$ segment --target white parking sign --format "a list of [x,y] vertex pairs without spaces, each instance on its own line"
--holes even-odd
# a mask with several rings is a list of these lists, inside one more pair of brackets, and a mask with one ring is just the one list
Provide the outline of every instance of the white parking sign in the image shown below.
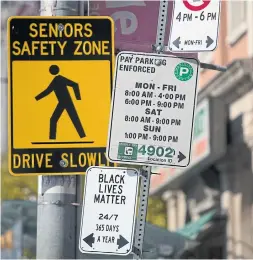
[[107,150],[108,159],[113,162],[122,162],[132,164],[161,165],[185,167],[190,163],[191,144],[194,113],[196,101],[198,70],[199,65],[197,60],[192,58],[181,58],[164,55],[142,53],[126,52],[121,52],[117,58],[112,105]]

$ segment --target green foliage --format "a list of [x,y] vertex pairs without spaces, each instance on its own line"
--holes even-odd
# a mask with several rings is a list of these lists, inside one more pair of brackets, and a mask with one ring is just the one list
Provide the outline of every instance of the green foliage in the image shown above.
[[7,158],[2,158],[1,163],[1,199],[4,200],[27,200],[32,197],[37,197],[37,185],[38,181],[37,180],[38,176],[24,176],[20,177],[11,175],[9,172],[8,167]]
[[25,248],[23,251],[23,256],[27,258],[28,259],[36,259],[36,254],[29,249]]
[[148,207],[147,216],[147,221],[151,223],[152,224],[165,228],[167,228],[166,211],[166,205],[164,201],[159,197],[151,196],[153,197],[149,197]]

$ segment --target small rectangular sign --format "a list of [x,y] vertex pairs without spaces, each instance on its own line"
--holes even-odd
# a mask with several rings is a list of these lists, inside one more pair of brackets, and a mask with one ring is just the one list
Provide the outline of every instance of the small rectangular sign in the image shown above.
[[173,14],[169,42],[169,50],[172,52],[192,52],[213,51],[217,47],[218,41],[218,37],[220,14],[220,0],[175,0],[174,3]]
[[193,133],[193,122],[196,100],[198,72],[199,64],[198,60],[191,58],[182,58],[164,55],[127,52],[121,52],[117,57],[114,84],[114,89],[111,112],[107,150],[108,159],[113,162],[122,162],[132,164],[161,165],[180,167],[186,167],[190,164],[191,142]]
[[79,249],[82,253],[116,255],[127,255],[131,253],[133,244],[135,225],[135,218],[138,192],[139,174],[137,170],[128,168],[98,167],[90,167],[87,171],[86,175],[85,190],[83,204],[79,242]]
[[[112,79],[114,56],[114,21],[109,17],[30,17],[12,17],[8,20],[9,72],[9,168],[12,175],[21,176],[25,174],[34,175],[76,174],[85,172],[88,167],[94,165],[110,165],[105,155],[110,108],[112,85]],[[95,76],[99,73],[99,77]]]

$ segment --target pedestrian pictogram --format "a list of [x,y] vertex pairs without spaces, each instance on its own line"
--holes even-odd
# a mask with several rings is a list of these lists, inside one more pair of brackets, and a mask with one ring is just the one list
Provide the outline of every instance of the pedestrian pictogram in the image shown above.
[[35,175],[48,174],[75,174],[84,173],[89,166],[100,165],[111,166],[105,155],[110,109],[114,52],[114,31],[112,18],[106,17],[11,17],[8,22],[9,46],[9,152],[10,160],[9,168],[11,173],[15,175],[31,174]]
[[79,117],[74,105],[74,103],[71,97],[67,88],[69,85],[73,88],[76,100],[81,100],[80,92],[78,83],[71,80],[62,76],[63,75],[58,75],[60,71],[59,67],[56,65],[52,65],[49,70],[51,74],[56,76],[45,90],[35,97],[37,101],[44,98],[52,92],[54,92],[58,100],[58,103],[50,119],[50,130],[49,139],[56,139],[56,132],[57,124],[65,109],[68,114],[76,130],[81,138],[86,136]]
[[174,5],[171,26],[170,30],[169,47],[170,52],[192,52],[213,51],[217,47],[218,41],[218,32],[220,16],[220,0],[175,0]]

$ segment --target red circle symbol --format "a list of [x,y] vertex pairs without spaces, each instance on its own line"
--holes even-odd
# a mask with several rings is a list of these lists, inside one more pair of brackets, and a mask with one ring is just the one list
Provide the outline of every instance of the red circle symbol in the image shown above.
[[202,4],[197,6],[193,5],[188,2],[190,0],[183,0],[183,2],[186,8],[187,8],[192,11],[199,11],[207,7],[209,4],[211,0],[204,0]]

